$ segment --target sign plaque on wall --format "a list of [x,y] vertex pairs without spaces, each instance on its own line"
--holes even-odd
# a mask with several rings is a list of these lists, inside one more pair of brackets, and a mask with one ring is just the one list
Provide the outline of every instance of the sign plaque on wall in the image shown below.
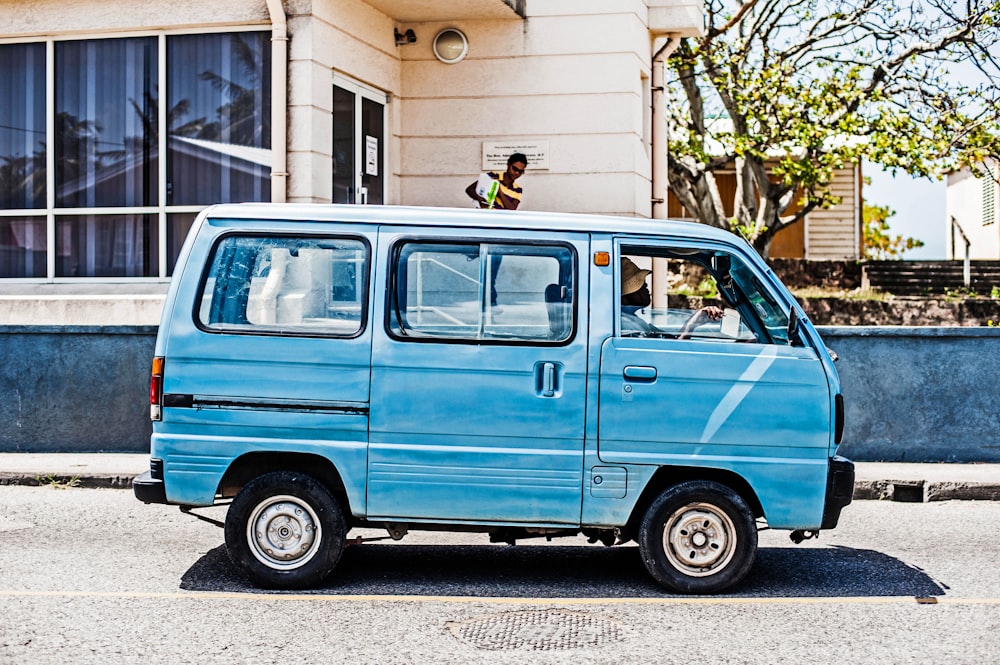
[[506,169],[507,160],[511,154],[518,152],[525,154],[528,160],[527,170],[549,169],[549,141],[542,140],[538,141],[506,141],[482,142],[482,170],[501,172]]
[[378,177],[378,137],[365,135],[365,174]]

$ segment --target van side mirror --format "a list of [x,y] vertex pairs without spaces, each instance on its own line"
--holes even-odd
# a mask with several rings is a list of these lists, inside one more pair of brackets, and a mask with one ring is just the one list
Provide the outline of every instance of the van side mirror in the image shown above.
[[804,346],[799,333],[799,317],[796,310],[793,306],[790,310],[787,332],[787,338],[790,344],[794,346]]
[[712,254],[710,261],[710,268],[720,293],[728,305],[733,306],[737,305],[738,299],[737,294],[733,286],[733,277],[731,273],[732,263],[731,255],[722,253],[724,254]]
[[714,254],[711,260],[713,273],[718,276],[728,276],[731,269],[731,258],[729,254]]

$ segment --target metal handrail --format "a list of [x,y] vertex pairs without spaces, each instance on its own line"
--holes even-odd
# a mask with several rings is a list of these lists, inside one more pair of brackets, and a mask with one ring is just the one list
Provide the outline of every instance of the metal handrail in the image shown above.
[[971,274],[970,251],[971,243],[955,216],[951,216],[952,244],[952,250],[954,256],[955,240],[954,232],[957,229],[965,244],[965,254],[963,268],[963,281],[964,287],[968,289],[971,284]]

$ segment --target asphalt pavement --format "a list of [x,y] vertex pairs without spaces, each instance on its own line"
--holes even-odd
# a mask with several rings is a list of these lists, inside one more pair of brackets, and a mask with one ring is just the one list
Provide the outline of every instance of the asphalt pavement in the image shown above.
[[[926,463],[888,463],[856,462],[855,499],[890,500],[904,502],[919,502],[953,500],[1000,500],[1000,464]],[[15,453],[0,453],[0,485],[68,485],[76,487],[129,489],[133,478],[148,469],[148,455],[127,453]]]

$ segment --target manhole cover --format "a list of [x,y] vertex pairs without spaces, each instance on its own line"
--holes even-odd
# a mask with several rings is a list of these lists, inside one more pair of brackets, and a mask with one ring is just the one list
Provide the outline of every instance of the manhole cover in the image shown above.
[[447,622],[447,627],[455,637],[479,649],[490,650],[520,649],[533,650],[558,650],[598,646],[623,640],[629,629],[613,620],[579,611],[555,610],[534,610],[499,613],[471,619]]

